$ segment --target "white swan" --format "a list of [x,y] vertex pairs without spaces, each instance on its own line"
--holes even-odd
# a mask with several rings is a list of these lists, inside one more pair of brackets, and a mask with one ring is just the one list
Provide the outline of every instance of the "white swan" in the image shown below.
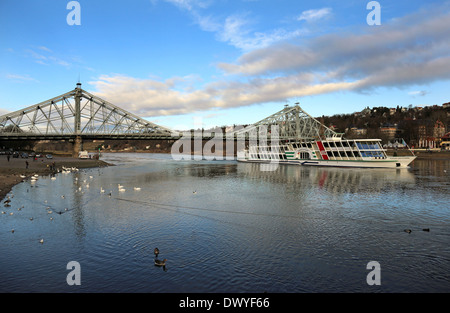
[[139,191],[142,189],[139,187],[134,187],[134,190]]

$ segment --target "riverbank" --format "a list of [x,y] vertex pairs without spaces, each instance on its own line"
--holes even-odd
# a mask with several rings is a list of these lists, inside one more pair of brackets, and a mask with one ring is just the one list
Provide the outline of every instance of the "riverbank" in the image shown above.
[[[75,167],[80,169],[85,168],[103,167],[112,165],[104,161],[91,159],[81,159],[69,157],[63,157],[57,156],[52,159],[40,158],[35,161],[31,158],[26,159],[18,158],[12,158],[12,156],[8,162],[7,156],[3,155],[0,158],[0,199],[3,199],[11,190],[13,186],[27,179],[35,174],[42,175],[49,175],[56,172],[49,167],[54,161],[55,169],[60,170],[64,167]],[[26,168],[26,162],[28,162],[28,168]]]
[[[417,156],[417,159],[421,159],[426,160],[424,159],[449,160],[450,158],[450,151],[446,150],[438,150],[438,149],[427,151],[429,150],[423,149],[415,149],[417,150],[413,150],[415,156]],[[387,155],[392,156],[396,153],[399,156],[410,156],[411,152],[408,150],[401,149],[397,150],[391,149],[386,149]]]

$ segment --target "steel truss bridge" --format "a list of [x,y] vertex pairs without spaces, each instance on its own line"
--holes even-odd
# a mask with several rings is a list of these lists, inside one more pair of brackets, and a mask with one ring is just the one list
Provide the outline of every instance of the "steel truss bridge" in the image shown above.
[[148,121],[133,114],[82,89],[79,82],[75,89],[56,97],[20,110],[0,116],[0,140],[65,140],[78,141],[81,145],[82,139],[129,139],[136,140],[177,139],[189,137],[194,138],[223,140],[232,138],[236,140],[246,140],[264,137],[265,141],[274,139],[288,141],[311,140],[339,135],[302,110],[298,104],[294,106],[286,106],[280,111],[254,124],[236,129],[229,133],[185,132],[175,131]]

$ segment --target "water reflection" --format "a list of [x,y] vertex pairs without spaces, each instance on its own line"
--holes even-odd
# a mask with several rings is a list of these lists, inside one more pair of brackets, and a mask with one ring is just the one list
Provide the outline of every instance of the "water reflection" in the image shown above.
[[429,159],[415,159],[412,164],[412,171],[420,175],[428,175],[436,177],[442,177],[447,178],[447,182],[450,177],[450,160],[448,159],[441,160]]
[[[271,172],[257,164],[238,163],[230,161],[172,161],[168,155],[104,155],[105,160],[119,164],[109,168],[84,170],[76,173],[55,175],[55,180],[43,177],[33,184],[26,182],[15,187],[11,208],[24,207],[20,211],[0,216],[0,278],[0,291],[71,292],[65,281],[65,267],[68,261],[79,261],[83,270],[81,292],[155,292],[155,282],[158,282],[158,292],[337,292],[371,291],[365,283],[366,265],[369,260],[379,260],[383,269],[383,291],[448,291],[450,221],[447,196],[450,192],[449,177],[444,174],[448,163],[439,164],[416,161],[412,169],[363,169],[320,168],[283,165]],[[155,267],[154,247],[162,249],[158,259],[168,259],[166,267]],[[47,206],[54,212],[50,221]],[[124,186],[125,192],[118,191],[118,184]],[[44,238],[44,244],[39,244],[39,238]]]
[[359,169],[312,167],[292,166],[291,165],[274,167],[272,171],[262,170],[259,164],[239,163],[237,167],[237,171],[244,176],[279,184],[298,185],[300,190],[304,186],[315,186],[333,193],[378,192],[383,189],[393,186],[406,186],[413,187],[416,181],[414,174],[407,169]]

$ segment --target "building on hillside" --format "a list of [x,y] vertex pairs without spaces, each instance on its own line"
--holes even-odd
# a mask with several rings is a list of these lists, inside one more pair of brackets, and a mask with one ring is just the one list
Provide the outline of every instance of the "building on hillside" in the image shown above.
[[440,138],[444,136],[446,132],[446,129],[444,124],[439,120],[437,120],[434,126],[433,131],[433,136],[436,138]]
[[443,136],[441,138],[441,149],[450,150],[450,132],[447,133]]
[[358,136],[365,136],[367,133],[367,129],[353,127],[350,129],[352,133]]
[[419,141],[418,148],[439,148],[442,144],[442,138],[445,134],[446,130],[445,125],[439,120],[437,120],[434,125],[425,125],[423,124],[418,126],[418,135]]
[[387,139],[394,139],[396,136],[398,131],[397,124],[384,124],[384,125],[380,127],[380,130],[383,135],[387,137]]

